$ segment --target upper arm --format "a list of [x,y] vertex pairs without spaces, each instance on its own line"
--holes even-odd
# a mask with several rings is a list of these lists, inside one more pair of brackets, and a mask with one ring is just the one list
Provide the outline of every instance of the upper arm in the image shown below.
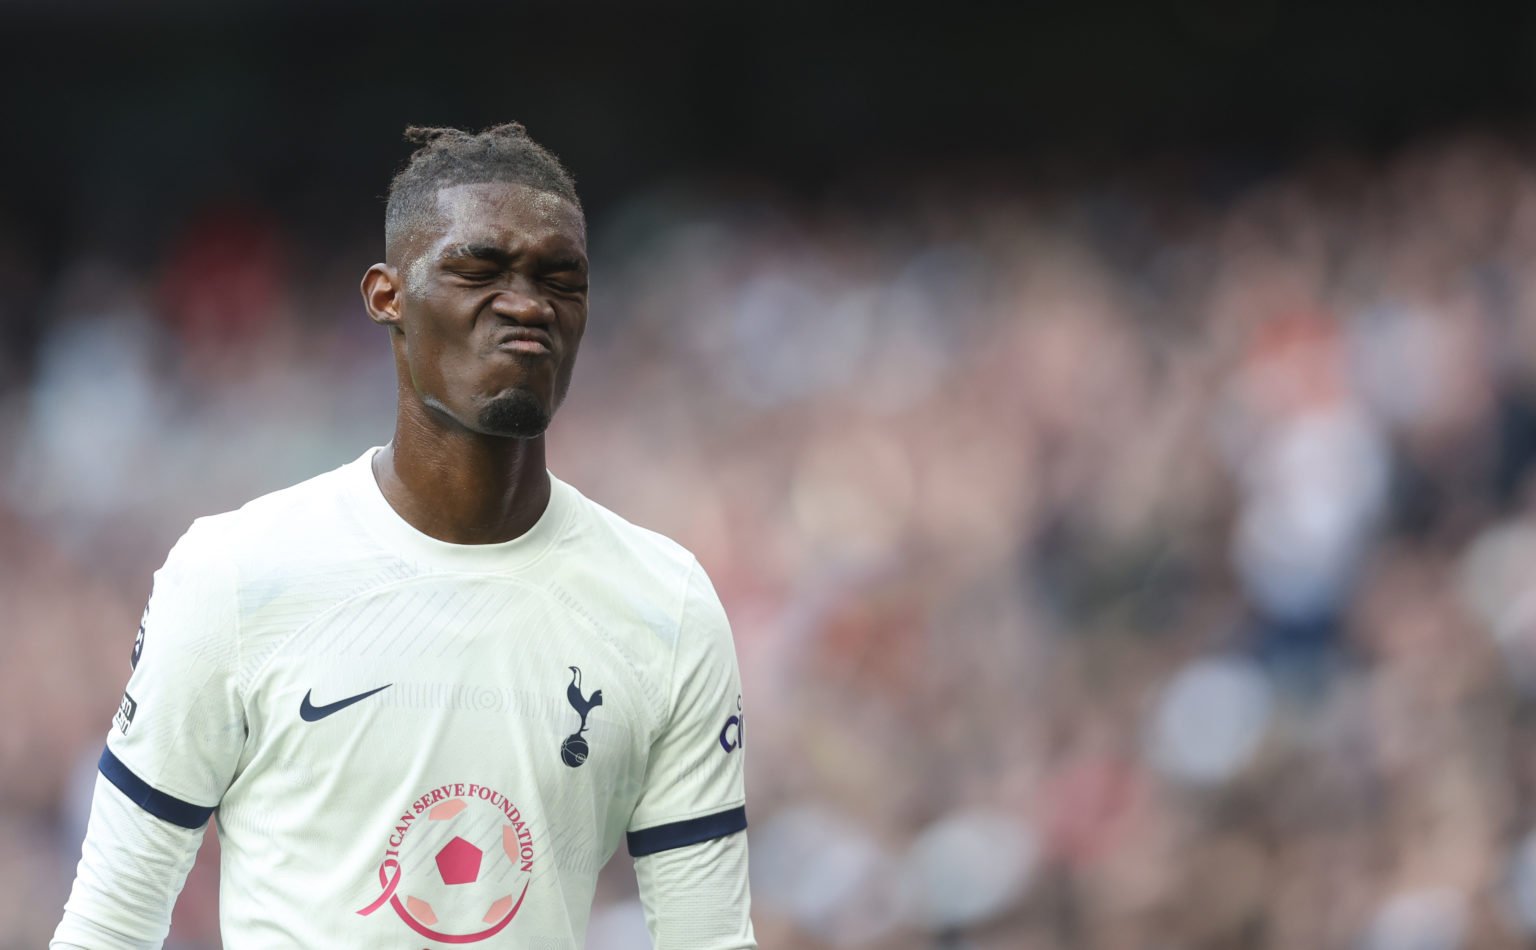
[[742,698],[739,673],[729,625],[718,597],[702,569],[695,563],[689,576],[672,660],[669,690],[669,716],[651,747],[642,792],[629,822],[628,845],[631,854],[638,858],[740,832],[746,827]]
[[151,596],[134,650],[134,663],[119,713],[110,729],[101,762],[101,773],[131,801],[154,816],[185,828],[201,828],[228,788],[244,746],[246,728],[239,679],[239,636],[234,573],[228,553],[211,532],[195,524],[175,547],[155,577]]
[[150,600],[133,653],[133,665],[121,707],[108,733],[79,868],[55,942],[118,948],[158,946],[169,926],[171,909],[195,857],[206,822],[229,786],[244,747],[245,721],[239,686],[239,646],[235,581],[228,554],[206,528],[195,525],[174,548],[155,577]]

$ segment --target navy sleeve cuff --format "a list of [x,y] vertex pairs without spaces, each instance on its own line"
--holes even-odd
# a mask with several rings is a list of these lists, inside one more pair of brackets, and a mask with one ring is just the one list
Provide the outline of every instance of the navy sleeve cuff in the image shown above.
[[131,801],[153,816],[184,828],[195,830],[204,826],[212,815],[214,808],[195,805],[154,789],[136,775],[108,749],[104,748],[99,764],[100,773]]
[[628,832],[627,839],[629,852],[634,858],[683,847],[746,830],[747,826],[745,806],[739,807],[711,815]]

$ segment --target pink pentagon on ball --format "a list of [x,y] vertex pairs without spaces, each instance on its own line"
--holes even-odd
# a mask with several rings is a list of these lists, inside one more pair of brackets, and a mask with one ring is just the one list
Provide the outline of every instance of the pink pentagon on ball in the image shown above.
[[441,877],[446,884],[452,885],[470,883],[477,879],[483,855],[480,849],[463,838],[456,836],[437,853],[436,861]]

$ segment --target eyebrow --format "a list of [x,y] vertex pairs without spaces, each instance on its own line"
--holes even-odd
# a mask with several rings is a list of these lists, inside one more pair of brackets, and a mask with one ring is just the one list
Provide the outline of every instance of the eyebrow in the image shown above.
[[[515,255],[505,248],[492,244],[468,242],[444,248],[441,258],[446,260],[467,258],[486,261],[504,266],[510,263]],[[567,271],[585,271],[587,264],[583,257],[568,254],[550,259],[545,262],[545,269],[552,272]]]
[[488,244],[466,243],[445,248],[441,256],[446,259],[469,258],[489,261],[500,264],[504,264],[510,261],[513,256],[511,252],[499,246]]
[[547,270],[551,272],[572,271],[584,271],[587,265],[585,259],[574,256],[563,256],[546,261]]

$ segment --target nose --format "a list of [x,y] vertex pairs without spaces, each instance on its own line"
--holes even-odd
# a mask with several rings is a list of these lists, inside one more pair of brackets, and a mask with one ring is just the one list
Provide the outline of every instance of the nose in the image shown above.
[[552,323],[554,319],[554,311],[549,303],[528,281],[520,279],[496,295],[491,304],[492,311],[497,314],[519,324],[538,325]]

